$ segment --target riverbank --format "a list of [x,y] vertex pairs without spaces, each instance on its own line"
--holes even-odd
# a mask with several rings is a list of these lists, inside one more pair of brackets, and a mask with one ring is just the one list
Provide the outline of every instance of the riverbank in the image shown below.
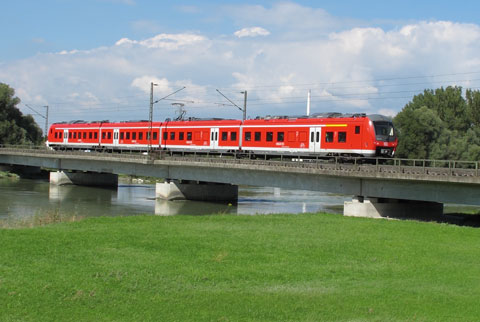
[[19,177],[18,175],[11,172],[5,171],[0,171],[0,179],[9,178],[18,179]]
[[235,216],[229,215],[158,217],[150,216],[110,218],[91,218],[77,222],[63,223],[32,228],[0,230],[0,301],[2,305],[0,320],[125,321],[139,320],[166,321],[202,321],[356,320],[416,320],[427,321],[450,320],[476,320],[480,314],[478,303],[480,291],[480,233],[478,229],[441,224],[406,221],[373,220],[322,214],[306,215]]

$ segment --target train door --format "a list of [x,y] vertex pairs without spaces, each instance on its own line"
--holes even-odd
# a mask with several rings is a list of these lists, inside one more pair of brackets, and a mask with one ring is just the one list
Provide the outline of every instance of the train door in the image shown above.
[[321,127],[311,127],[310,130],[310,142],[309,151],[312,152],[316,153],[320,152],[321,146]]
[[113,136],[113,144],[114,146],[118,146],[119,144],[119,129],[114,129]]
[[66,144],[68,143],[68,130],[65,129],[63,135],[63,143]]
[[212,149],[217,149],[218,147],[219,132],[219,128],[211,128],[210,141],[210,145]]

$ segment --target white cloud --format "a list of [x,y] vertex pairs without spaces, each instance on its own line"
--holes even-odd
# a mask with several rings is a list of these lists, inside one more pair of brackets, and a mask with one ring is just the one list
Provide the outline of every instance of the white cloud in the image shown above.
[[267,30],[263,28],[259,27],[251,27],[249,28],[244,28],[235,32],[234,35],[238,37],[238,38],[247,37],[267,36],[271,33]]
[[169,82],[166,78],[161,78],[161,79],[154,76],[150,76],[146,76],[137,77],[132,81],[131,86],[141,90],[142,91],[146,93],[150,93],[151,87],[151,83],[154,83],[154,92],[157,92],[164,93],[172,91],[172,89]]
[[206,41],[208,39],[203,36],[195,34],[159,34],[154,37],[146,39],[141,41],[131,40],[127,38],[123,38],[116,42],[115,46],[130,45],[140,45],[149,48],[161,48],[169,50],[176,50],[182,47],[198,44]]

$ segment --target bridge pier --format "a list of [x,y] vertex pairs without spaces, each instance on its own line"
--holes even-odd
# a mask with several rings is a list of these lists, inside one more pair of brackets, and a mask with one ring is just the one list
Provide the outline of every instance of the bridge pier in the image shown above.
[[93,186],[118,187],[118,175],[109,173],[82,172],[71,172],[58,171],[54,172],[50,172],[50,184],[59,185],[78,185]]
[[156,183],[156,199],[173,200],[193,200],[202,201],[225,202],[237,202],[238,198],[238,186],[234,185],[208,182],[186,181],[173,180],[163,183]]
[[356,196],[351,202],[344,202],[344,216],[348,216],[374,218],[410,218],[430,220],[439,219],[443,218],[443,203],[397,199],[379,198],[373,198],[360,196]]

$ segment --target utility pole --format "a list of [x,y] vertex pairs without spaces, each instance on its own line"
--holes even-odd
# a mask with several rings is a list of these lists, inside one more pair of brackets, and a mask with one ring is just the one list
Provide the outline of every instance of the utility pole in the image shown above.
[[45,119],[45,124],[44,135],[46,140],[48,137],[48,122],[49,106],[42,106],[46,108],[46,114],[45,116],[41,114],[36,110],[29,105],[27,104],[24,105],[27,107],[34,112],[35,112],[35,114]]
[[243,116],[243,121],[247,120],[246,119],[247,113],[246,114],[247,106],[247,90],[246,90],[243,92],[240,93],[244,93],[244,99]]
[[49,110],[49,106],[47,105],[43,107],[47,108],[46,109],[45,126],[45,136],[47,140],[48,137],[48,126]]
[[307,101],[307,116],[310,116],[311,100],[311,90],[308,90]]
[[[150,95],[149,124],[149,136],[150,136],[149,140],[148,151],[150,152],[152,144],[152,133],[153,113],[153,108],[154,104],[169,97],[186,88],[185,86],[161,98],[155,101],[153,101],[153,88],[154,86],[158,86],[159,85],[152,82],[151,83],[150,91]],[[159,140],[161,139],[160,137]]]
[[154,86],[158,86],[159,85],[152,82],[151,81],[150,92],[150,97],[149,116],[149,130],[148,134],[149,138],[148,151],[150,152],[152,144],[152,132],[153,114],[153,103],[154,105],[153,98],[153,88]]
[[244,94],[244,104],[243,108],[240,107],[226,96],[220,91],[217,88],[216,91],[226,99],[234,106],[238,108],[239,110],[243,112],[243,118],[244,122],[246,119],[246,115],[247,97],[247,92],[246,90],[239,93]]

